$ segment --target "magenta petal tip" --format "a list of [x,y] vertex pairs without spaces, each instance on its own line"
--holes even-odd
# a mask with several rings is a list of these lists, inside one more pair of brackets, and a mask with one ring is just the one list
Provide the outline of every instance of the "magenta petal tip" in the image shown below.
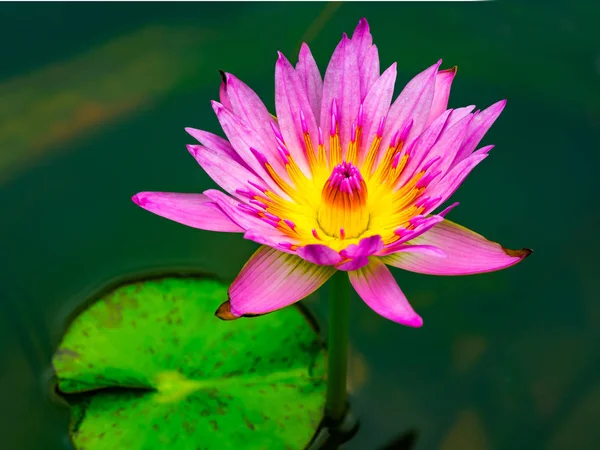
[[402,322],[402,324],[408,326],[416,328],[420,328],[423,324],[423,319],[418,315],[416,315],[410,319],[407,320]]
[[197,145],[187,144],[186,147],[189,152],[192,156],[196,157],[196,156],[200,149],[200,146]]
[[211,100],[211,105],[214,111],[217,115],[224,109],[224,106],[220,103],[214,100]]

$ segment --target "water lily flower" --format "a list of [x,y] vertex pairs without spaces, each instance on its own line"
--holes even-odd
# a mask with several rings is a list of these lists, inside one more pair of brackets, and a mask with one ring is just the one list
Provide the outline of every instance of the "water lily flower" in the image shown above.
[[361,19],[351,38],[344,35],[333,53],[323,79],[307,44],[302,45],[295,68],[280,52],[275,67],[275,115],[271,115],[256,93],[234,76],[224,72],[219,102],[211,102],[227,140],[204,130],[186,129],[201,145],[188,145],[188,150],[207,173],[224,191],[210,189],[201,194],[158,192],[140,192],[132,198],[136,204],[158,215],[198,229],[239,233],[262,245],[245,265],[229,289],[229,301],[220,306],[217,315],[224,319],[264,314],[295,303],[318,289],[337,271],[345,271],[358,294],[376,313],[404,325],[419,327],[423,321],[409,303],[387,266],[433,275],[461,275],[488,272],[513,266],[531,253],[530,249],[510,250],[444,218],[456,203],[437,213],[476,165],[486,158],[493,145],[475,149],[506,105],[502,100],[479,112],[473,106],[447,109],[450,88],[457,69],[440,70],[441,60],[414,77],[392,103],[396,72],[395,62],[380,75],[379,58],[366,19]]

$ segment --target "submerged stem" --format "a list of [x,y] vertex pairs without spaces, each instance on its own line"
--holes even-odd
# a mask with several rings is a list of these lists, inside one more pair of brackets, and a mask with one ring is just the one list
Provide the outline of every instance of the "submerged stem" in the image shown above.
[[338,271],[333,275],[330,291],[329,335],[328,340],[328,373],[326,407],[326,417],[334,422],[338,422],[343,419],[347,404],[346,386],[348,351],[349,307],[349,280],[346,272]]

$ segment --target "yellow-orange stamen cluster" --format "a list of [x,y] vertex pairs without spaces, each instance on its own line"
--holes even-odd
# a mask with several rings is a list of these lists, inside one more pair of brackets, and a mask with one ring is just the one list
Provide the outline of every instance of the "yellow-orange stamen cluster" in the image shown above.
[[368,197],[367,186],[358,169],[351,163],[345,162],[336,166],[322,189],[322,201],[317,213],[319,226],[327,235],[341,239],[358,237],[367,229],[369,221],[367,202]]
[[384,153],[379,156],[385,122],[385,118],[381,119],[377,130],[365,152],[361,155],[362,123],[362,109],[357,123],[352,124],[351,138],[346,149],[342,148],[334,103],[332,107],[332,117],[328,152],[325,146],[321,129],[318,129],[318,142],[314,146],[303,112],[299,117],[303,134],[304,158],[309,170],[303,172],[290,153],[275,127],[279,153],[287,174],[285,179],[278,174],[262,154],[257,154],[271,178],[290,199],[285,199],[271,190],[263,190],[252,198],[253,205],[258,205],[255,214],[298,242],[289,248],[315,243],[324,243],[337,250],[368,236],[381,235],[385,244],[398,241],[397,228],[411,228],[411,219],[424,212],[426,201],[422,196],[429,178],[425,174],[426,169],[417,170],[403,182],[401,177],[410,159],[410,153],[403,146],[411,124],[395,134]]

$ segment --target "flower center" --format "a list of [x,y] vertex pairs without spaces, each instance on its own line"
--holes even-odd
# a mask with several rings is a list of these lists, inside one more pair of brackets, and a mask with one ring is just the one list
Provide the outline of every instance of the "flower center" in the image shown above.
[[349,162],[343,162],[335,166],[330,176],[322,189],[322,200],[318,212],[318,221],[322,230],[330,236],[338,238],[355,238],[359,236],[367,229],[369,222],[369,216],[367,206],[367,186],[358,168]]

